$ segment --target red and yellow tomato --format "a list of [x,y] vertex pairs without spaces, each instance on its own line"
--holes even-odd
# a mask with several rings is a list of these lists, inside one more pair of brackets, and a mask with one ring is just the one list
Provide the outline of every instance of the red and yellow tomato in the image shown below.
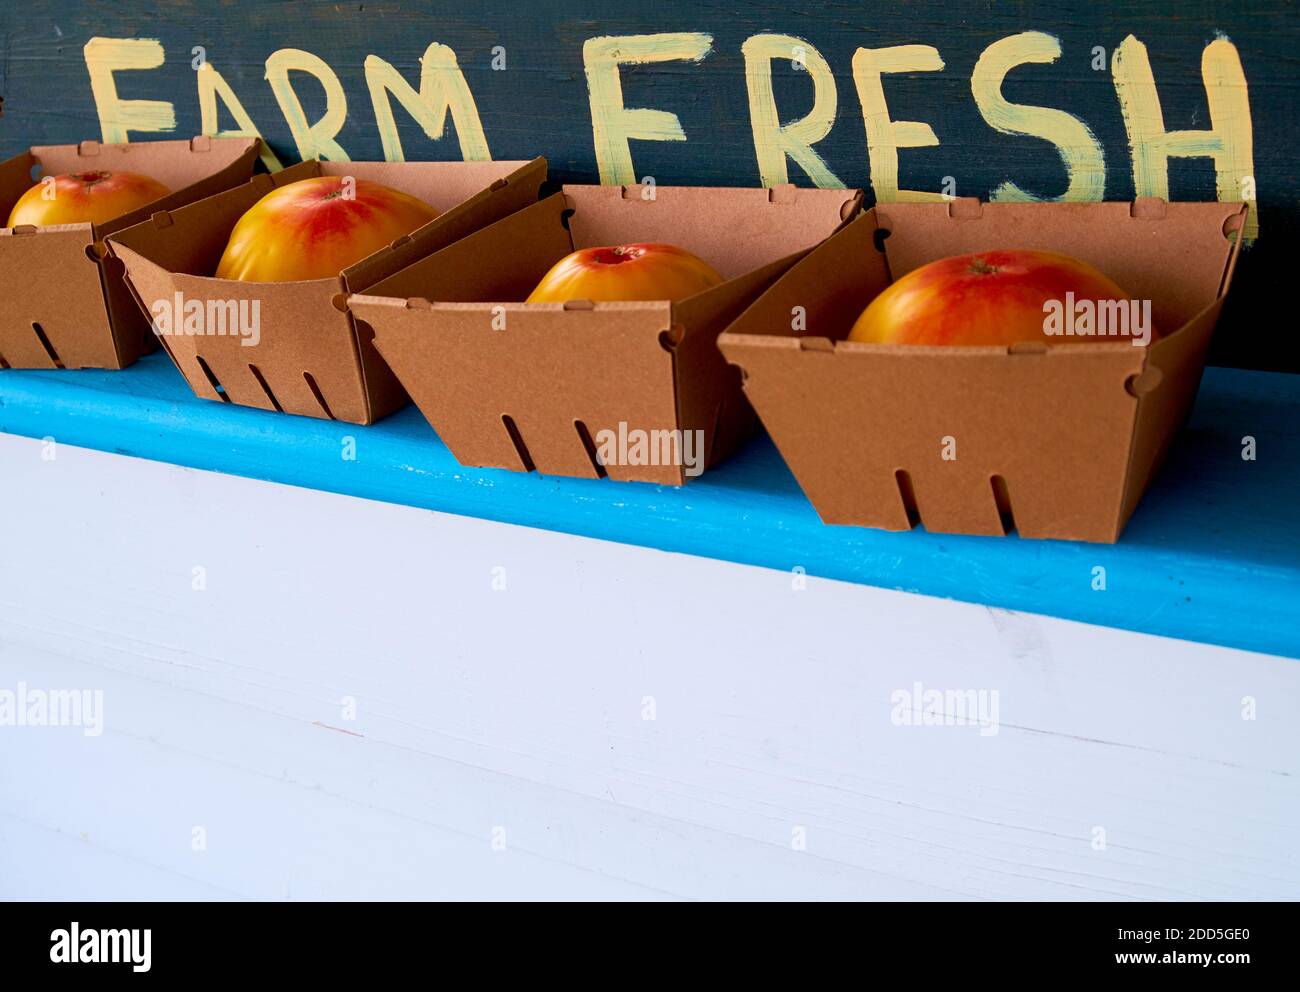
[[1048,336],[1045,330],[1046,304],[1056,300],[1064,307],[1067,301],[1130,301],[1129,295],[1100,271],[1083,261],[1055,253],[1010,249],[981,252],[937,260],[908,273],[879,294],[857,319],[848,337],[848,341],[885,344],[941,345],[1005,345],[1032,340],[1057,343],[1115,340],[1105,336]]
[[216,272],[218,278],[257,282],[283,282],[330,278],[437,217],[437,210],[415,197],[374,182],[346,177],[323,176],[291,183],[266,194],[244,214],[234,226]]
[[55,176],[52,182],[42,181],[24,193],[10,212],[7,226],[33,225],[38,227],[82,223],[102,224],[165,197],[172,191],[155,179],[132,172],[101,170]]
[[672,245],[659,243],[639,243],[619,246],[586,248],[572,253],[555,264],[543,278],[527,299],[529,303],[558,302],[585,299],[595,302],[681,300],[718,285],[725,281],[710,265],[692,253]]

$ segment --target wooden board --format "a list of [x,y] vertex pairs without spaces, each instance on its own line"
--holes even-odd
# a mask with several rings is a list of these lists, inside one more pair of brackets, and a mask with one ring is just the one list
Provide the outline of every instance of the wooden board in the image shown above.
[[[1245,256],[1211,356],[1219,364],[1300,371],[1295,335],[1274,318],[1300,226],[1300,168],[1292,132],[1300,111],[1295,51],[1300,50],[1300,18],[1288,0],[1243,3],[1029,2],[992,4],[930,0],[869,5],[838,0],[803,6],[661,0],[651,6],[482,0],[471,5],[385,2],[208,3],[123,1],[110,5],[56,0],[7,6],[0,15],[0,155],[10,156],[32,144],[236,129],[232,103],[284,164],[305,154],[348,159],[548,156],[560,180],[621,182],[651,176],[661,184],[844,183],[889,200],[896,189],[988,197],[1009,181],[1032,196],[1125,200],[1160,189],[1164,175],[1174,200],[1257,198],[1258,234]],[[1235,150],[1229,155],[1159,160],[1161,122],[1174,132],[1214,129]],[[382,86],[419,85],[422,56],[454,97],[446,115],[432,85],[423,125]],[[864,114],[865,103],[903,122],[894,182],[886,118]],[[629,133],[675,134],[685,140],[622,140]],[[801,135],[808,141],[791,159],[781,148]],[[890,61],[877,93],[869,69]],[[1149,130],[1131,136],[1124,107]],[[332,114],[338,123],[309,134],[308,125]],[[625,117],[622,107],[655,111],[655,117]],[[205,121],[199,92],[212,92]],[[1144,63],[1155,89],[1142,90]]]
[[683,488],[461,467],[413,406],[366,428],[197,399],[162,353],[121,372],[6,372],[0,375],[0,432],[42,439],[52,464],[61,446],[74,445],[371,499],[781,570],[794,587],[815,576],[1300,658],[1300,538],[1293,501],[1300,488],[1300,441],[1294,431],[1294,412],[1300,403],[1300,378],[1283,374],[1209,369],[1192,418],[1117,546],[888,531],[823,525],[768,439],[762,438]]
[[[0,899],[850,899],[1243,900],[1300,898],[1300,666],[1289,660],[810,577],[801,588],[780,572],[340,496],[63,446],[52,462],[42,441],[0,436],[0,517],[14,521],[0,558],[0,688],[102,690],[102,700],[81,726],[0,728]],[[974,691],[988,720],[972,725],[956,707],[922,724],[905,716],[920,687]]]

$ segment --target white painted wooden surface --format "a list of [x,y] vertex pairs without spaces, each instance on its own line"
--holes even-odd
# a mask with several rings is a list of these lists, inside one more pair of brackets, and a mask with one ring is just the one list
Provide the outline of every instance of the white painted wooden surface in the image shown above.
[[[809,578],[802,592],[791,575],[283,487],[64,447],[45,461],[41,442],[0,435],[0,686],[103,689],[105,732],[92,738],[77,728],[0,727],[0,898],[963,898],[1300,898],[1300,662]],[[975,726],[897,726],[890,695],[919,681],[927,688],[998,690],[998,733],[984,736]],[[1243,696],[1255,699],[1256,720],[1243,719]],[[194,850],[195,827],[206,832],[206,850]]]

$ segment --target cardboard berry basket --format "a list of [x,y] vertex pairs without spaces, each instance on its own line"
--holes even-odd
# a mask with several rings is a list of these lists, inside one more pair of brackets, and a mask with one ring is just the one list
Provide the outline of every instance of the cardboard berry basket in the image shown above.
[[[1134,203],[983,204],[976,202],[880,204],[797,263],[720,337],[726,359],[743,369],[746,394],[823,521],[903,531],[919,524],[934,532],[1115,542],[1151,480],[1197,392],[1206,352],[1235,264],[1246,207],[1236,203],[1177,203],[1142,198]],[[877,345],[844,341],[857,315],[894,279],[939,258],[999,248],[1048,250],[1077,257],[1097,267],[1139,301],[1150,300],[1155,337],[1145,348],[1125,339],[1048,346],[1047,339],[1009,347]],[[788,314],[793,306],[807,307],[806,330],[792,333]]]
[[26,225],[0,229],[0,369],[125,368],[155,346],[147,321],[123,286],[120,267],[105,255],[103,239],[148,217],[155,210],[173,209],[249,180],[259,157],[257,138],[212,138],[201,136],[192,139],[108,144],[91,141],[65,145],[34,147],[0,165],[0,219],[7,218],[20,197],[44,177],[95,171],[128,171],[151,177],[174,191],[168,196],[102,224],[83,223],[41,227]]
[[[528,162],[304,162],[176,210],[162,211],[109,239],[109,251],[125,264],[128,283],[140,307],[154,316],[160,342],[197,395],[211,400],[359,424],[370,424],[407,404],[409,398],[375,351],[368,335],[361,334],[344,304],[347,292],[364,288],[420,258],[535,201],[547,169],[544,158]],[[435,219],[332,278],[286,282],[244,282],[213,277],[232,230],[242,215],[272,189],[324,174],[373,181],[417,197],[440,211]],[[186,306],[205,316],[193,326],[178,321],[170,329],[160,326],[160,308],[180,313]]]
[[[562,191],[425,259],[349,299],[349,308],[374,334],[377,348],[460,463],[575,477],[599,477],[680,485],[726,455],[757,428],[756,418],[716,346],[718,333],[803,253],[827,237],[859,209],[860,191],[800,189],[565,186]],[[667,242],[699,255],[726,279],[722,284],[681,301],[522,303],[553,264],[577,249],[639,242]]]

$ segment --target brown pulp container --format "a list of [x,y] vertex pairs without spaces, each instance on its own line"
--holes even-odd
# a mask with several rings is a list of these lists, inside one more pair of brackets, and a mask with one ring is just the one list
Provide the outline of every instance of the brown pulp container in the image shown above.
[[[406,405],[408,397],[374,349],[369,334],[361,334],[344,304],[348,292],[362,289],[411,263],[535,201],[545,174],[545,159],[529,162],[304,162],[176,210],[162,211],[109,239],[110,252],[125,264],[128,282],[141,308],[152,313],[157,302],[198,302],[207,314],[256,314],[259,327],[257,338],[225,333],[225,324],[207,321],[200,333],[159,333],[159,340],[197,395],[210,400],[367,425]],[[420,198],[440,212],[434,220],[332,278],[272,283],[219,279],[212,276],[238,219],[269,191],[296,181],[323,176],[348,176],[376,182]]]
[[[421,261],[349,299],[350,310],[375,333],[375,345],[460,463],[575,477],[598,477],[679,485],[734,450],[758,426],[735,374],[715,347],[718,334],[776,278],[857,211],[862,194],[849,190],[585,186],[570,187]],[[681,301],[522,303],[554,263],[580,248],[662,241],[686,249],[712,265],[726,282]],[[601,439],[620,437],[633,443],[605,448]]]
[[[742,315],[718,341],[728,360],[743,369],[746,393],[813,505],[826,522],[905,531],[919,523],[934,532],[1069,539],[1116,542],[1191,406],[1238,252],[1238,237],[1247,207],[1237,203],[1176,203],[1144,199],[1131,203],[982,204],[974,200],[878,205],[803,258]],[[873,345],[844,340],[859,313],[894,279],[936,259],[1003,247],[1060,252],[1091,263],[1139,300],[1150,300],[1157,337],[1145,348],[1124,340],[1050,346],[1040,342],[1004,347]],[[792,332],[789,314],[797,306],[807,307],[806,329]]]
[[0,231],[0,369],[125,368],[156,346],[148,322],[124,287],[121,267],[105,254],[104,238],[149,217],[153,211],[174,209],[248,180],[259,158],[259,141],[255,138],[212,138],[201,136],[192,139],[107,144],[91,141],[65,145],[35,147],[0,164],[0,217],[7,218],[20,197],[44,177],[95,171],[127,171],[149,176],[174,191],[161,199],[102,224],[85,223],[40,227],[24,225]]

